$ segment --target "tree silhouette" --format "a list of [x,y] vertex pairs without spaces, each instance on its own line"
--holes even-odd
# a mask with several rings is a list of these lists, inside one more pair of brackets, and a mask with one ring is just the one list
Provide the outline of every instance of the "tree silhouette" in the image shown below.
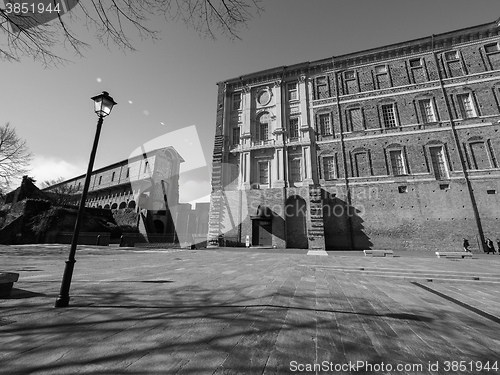
[[237,40],[239,31],[255,15],[262,11],[261,0],[85,0],[3,0],[5,7],[0,6],[0,60],[18,61],[25,56],[31,57],[49,67],[68,61],[54,52],[55,47],[61,45],[81,56],[90,45],[83,40],[83,35],[76,35],[71,26],[84,25],[92,36],[106,46],[115,45],[124,50],[135,50],[130,37],[139,35],[143,39],[158,39],[158,31],[151,27],[151,18],[161,17],[168,21],[181,21],[204,37],[214,38],[222,36]]
[[11,180],[24,175],[28,172],[28,167],[32,156],[25,141],[19,138],[16,133],[15,129],[11,127],[9,123],[4,126],[0,126],[0,191],[3,192],[10,187]]

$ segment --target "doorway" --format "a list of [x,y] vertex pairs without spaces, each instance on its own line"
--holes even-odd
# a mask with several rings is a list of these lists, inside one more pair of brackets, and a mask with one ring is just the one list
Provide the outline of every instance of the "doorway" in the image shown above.
[[272,246],[272,220],[263,220],[253,219],[252,222],[252,245],[257,246]]

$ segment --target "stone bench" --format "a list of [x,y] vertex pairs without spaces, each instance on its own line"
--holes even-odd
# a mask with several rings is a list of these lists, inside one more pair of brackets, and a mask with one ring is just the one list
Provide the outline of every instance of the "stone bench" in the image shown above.
[[366,256],[370,255],[373,257],[387,257],[385,256],[393,257],[393,251],[391,250],[364,250],[364,255]]
[[0,273],[0,298],[2,298],[9,297],[14,283],[18,281],[19,275],[18,273],[7,272],[5,273],[1,272],[3,273]]
[[472,253],[463,251],[459,252],[458,251],[456,252],[435,252],[436,256],[439,258],[472,258]]

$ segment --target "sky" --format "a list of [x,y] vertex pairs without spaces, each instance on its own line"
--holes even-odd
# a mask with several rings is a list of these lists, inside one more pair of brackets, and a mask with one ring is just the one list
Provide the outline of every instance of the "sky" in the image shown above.
[[[27,57],[18,62],[0,61],[2,76],[0,87],[0,124],[10,123],[27,143],[33,155],[30,174],[38,183],[63,177],[71,178],[85,173],[94,137],[97,119],[90,98],[106,90],[118,104],[104,122],[93,169],[126,159],[141,145],[161,140],[175,147],[184,158],[190,156],[198,159],[197,168],[190,166],[180,171],[180,202],[208,201],[216,112],[217,82],[262,70],[345,54],[495,21],[500,17],[500,1],[493,0],[263,0],[263,12],[253,18],[239,33],[240,40],[233,41],[221,36],[215,40],[204,38],[181,22],[153,19],[148,25],[159,32],[160,41],[142,40],[131,32],[135,52],[124,52],[112,46],[108,49],[101,45],[78,23],[74,25],[81,38],[92,46],[82,57],[66,54],[71,63],[49,69]],[[194,148],[179,143],[179,137],[170,135],[186,127],[196,139]]]

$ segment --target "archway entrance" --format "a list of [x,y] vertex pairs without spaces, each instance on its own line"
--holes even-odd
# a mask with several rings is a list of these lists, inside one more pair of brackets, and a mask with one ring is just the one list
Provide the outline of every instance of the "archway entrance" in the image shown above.
[[308,248],[306,220],[307,205],[304,199],[298,196],[293,196],[287,199],[285,207],[286,227],[286,240],[287,248],[300,248],[304,249]]

